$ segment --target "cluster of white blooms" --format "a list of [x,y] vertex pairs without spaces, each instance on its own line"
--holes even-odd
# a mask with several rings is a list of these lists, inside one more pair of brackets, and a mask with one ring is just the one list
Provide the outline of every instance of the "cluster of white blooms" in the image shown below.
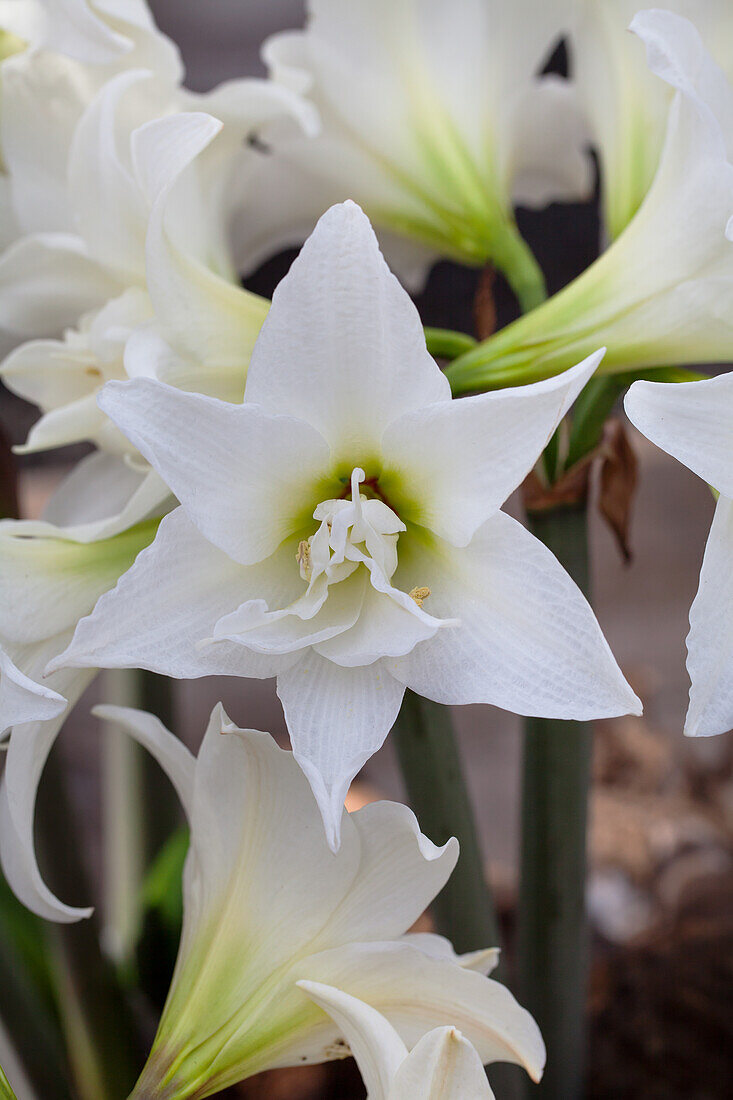
[[[267,80],[237,79],[200,96],[187,90],[177,48],[155,27],[144,0],[0,0],[0,309],[6,385],[41,408],[23,452],[87,441],[96,447],[59,487],[41,520],[0,520],[0,729],[8,748],[0,795],[0,859],[13,890],[38,915],[65,922],[87,915],[54,897],[35,864],[34,815],[40,773],[65,717],[99,668],[142,668],[173,677],[276,677],[293,751],[281,751],[269,735],[237,729],[217,707],[196,759],[153,716],[101,707],[158,758],[178,790],[191,827],[179,961],[153,1050],[134,1097],[207,1095],[266,1068],[327,1060],[352,1049],[374,1100],[491,1097],[482,1065],[504,1059],[541,1076],[545,1052],[536,1024],[503,986],[488,977],[494,951],[458,957],[445,939],[407,931],[449,879],[458,845],[433,846],[405,806],[379,802],[349,816],[343,805],[351,781],[389,734],[407,689],[442,704],[490,703],[522,715],[581,720],[640,712],[641,705],[620,671],[586,599],[546,546],[500,509],[536,463],[594,372],[731,359],[733,331],[733,199],[733,91],[685,14],[701,13],[701,34],[733,73],[732,25],[723,0],[642,13],[624,0],[388,0],[310,0],[307,28],[266,42]],[[541,274],[516,225],[513,206],[582,197],[593,185],[588,140],[600,149],[609,250],[575,283],[493,339],[479,365],[443,372],[428,351],[418,311],[379,250],[412,289],[438,256],[500,267],[526,307],[543,295]],[[720,493],[688,639],[692,687],[687,733],[718,733],[733,724],[732,556],[731,387],[726,377],[685,386],[636,382],[626,406],[636,426],[710,482]],[[504,356],[531,363],[539,382],[454,399],[448,379],[475,378]],[[242,289],[239,275],[268,254],[308,238],[270,303]],[[539,74],[561,36],[568,35],[576,82]]]

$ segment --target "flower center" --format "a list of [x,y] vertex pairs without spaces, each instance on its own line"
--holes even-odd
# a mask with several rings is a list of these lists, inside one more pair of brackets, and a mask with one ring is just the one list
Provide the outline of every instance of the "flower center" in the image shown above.
[[388,581],[397,569],[397,544],[400,533],[406,530],[405,525],[391,508],[381,499],[363,496],[359,486],[367,480],[363,470],[357,467],[351,474],[351,499],[330,499],[319,504],[312,516],[321,524],[313,536],[300,542],[296,556],[302,578],[312,586],[324,574],[328,585],[348,578],[362,563],[371,571],[376,569]]

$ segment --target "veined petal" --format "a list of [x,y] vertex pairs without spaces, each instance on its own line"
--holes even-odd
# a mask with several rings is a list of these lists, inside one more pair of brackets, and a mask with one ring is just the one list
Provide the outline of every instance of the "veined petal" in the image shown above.
[[388,427],[382,440],[383,468],[379,483],[403,519],[421,524],[456,546],[465,547],[482,524],[495,513],[532,468],[566,412],[603,358],[603,349],[565,373],[533,385],[495,391],[446,403],[434,404],[403,415]]
[[21,672],[0,644],[0,736],[12,726],[53,719],[66,710],[67,702],[61,695],[47,687],[37,683]]
[[726,496],[733,497],[733,372],[713,378],[682,384],[667,384],[638,381],[629,389],[624,404],[629,419],[644,435]]
[[361,456],[371,457],[379,445],[385,427],[403,413],[417,407],[450,399],[450,387],[427,350],[417,310],[386,266],[367,218],[354,203],[347,202],[326,212],[287,275],[275,291],[272,306],[253,353],[245,393],[246,402],[259,404],[269,412],[306,419],[328,441],[337,459],[352,456],[349,474]]
[[458,617],[461,626],[440,633],[405,656],[384,663],[391,673],[420,694],[443,703],[487,702],[518,713],[579,720],[641,712],[641,705],[621,673],[587,601],[551,552],[514,520],[500,511],[481,527],[468,547],[460,550],[426,536],[421,543],[416,535],[405,543],[395,580],[403,589],[418,583],[430,586],[432,612]]
[[428,1032],[451,1021],[476,1048],[483,1063],[505,1061],[523,1065],[533,1080],[539,1080],[545,1061],[544,1045],[537,1026],[529,1013],[521,1007],[502,984],[443,959],[431,958],[408,943],[354,943],[315,955],[303,961],[296,969],[296,977],[332,985],[378,1009],[396,1029],[406,1046],[411,1048]]
[[[311,981],[299,981],[298,986],[333,1019],[344,1036],[358,1065],[370,1100],[388,1100],[392,1098],[403,1100],[402,1093],[396,1094],[391,1089],[398,1070],[408,1053],[407,1049],[392,1025],[374,1008],[334,987]],[[424,1091],[418,1100],[426,1100]]]
[[483,1066],[476,1050],[454,1027],[434,1029],[419,1041],[399,1068],[395,1078],[393,1096],[403,1100],[472,1100],[493,1100],[494,1095],[488,1083]]
[[329,844],[334,852],[339,849],[342,808],[350,783],[361,768],[383,743],[397,716],[405,688],[392,677],[381,662],[364,667],[342,668],[312,652],[307,654],[292,668],[278,675],[278,695],[283,705],[294,754],[310,783],[323,818]]
[[329,466],[329,448],[321,436],[310,425],[294,417],[272,415],[251,404],[236,406],[197,394],[187,394],[145,378],[123,383],[109,383],[100,394],[99,405],[156,469],[187,510],[189,516],[203,534],[234,560],[245,564],[261,561],[309,520]]
[[70,647],[54,662],[54,667],[141,667],[179,678],[194,678],[213,674],[265,677],[274,675],[298,657],[288,655],[264,657],[236,644],[200,645],[212,636],[217,619],[248,598],[263,598],[278,604],[295,598],[294,587],[303,585],[295,568],[295,543],[288,543],[262,565],[244,568],[204,539],[179,507],[163,519],[154,542],[139,555],[135,563],[97,603],[92,614],[80,622]]
[[707,736],[726,732],[733,727],[733,577],[730,566],[733,554],[733,503],[729,498],[721,496],[718,502],[706,549],[700,576],[699,588],[690,612],[690,631],[687,638],[687,666],[691,681],[690,702],[685,724],[685,733],[689,736]]

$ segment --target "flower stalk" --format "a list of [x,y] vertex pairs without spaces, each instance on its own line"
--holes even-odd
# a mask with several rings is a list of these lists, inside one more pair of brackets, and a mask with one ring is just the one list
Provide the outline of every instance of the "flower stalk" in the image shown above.
[[[548,1100],[573,1100],[582,1096],[585,1067],[585,1011],[589,964],[588,929],[585,905],[587,813],[592,741],[589,724],[551,719],[527,718],[525,728],[522,791],[521,874],[519,913],[519,987],[523,1000],[538,1021],[548,1050],[547,1070],[536,1094]],[[586,595],[589,589],[589,566],[586,507],[584,503],[533,514],[529,517],[533,533],[550,548]]]
[[487,877],[469,794],[466,786],[460,755],[448,708],[407,691],[394,731],[396,748],[410,803],[426,834],[437,844],[442,844],[455,835],[460,845],[460,855],[455,871],[432,905],[439,931],[450,938],[458,952],[474,950],[487,944],[499,946],[499,931],[494,903]]

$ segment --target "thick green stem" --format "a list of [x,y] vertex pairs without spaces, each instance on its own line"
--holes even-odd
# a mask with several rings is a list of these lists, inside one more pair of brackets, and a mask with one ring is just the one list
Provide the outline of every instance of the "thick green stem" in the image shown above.
[[[83,1100],[123,1100],[134,1082],[141,1059],[131,1013],[116,980],[114,969],[101,953],[99,922],[95,916],[75,924],[50,925],[48,931],[55,962],[57,994],[78,1096]],[[73,903],[88,902],[90,893],[58,755],[52,752],[45,768],[38,806],[37,827],[39,850],[46,880],[56,893]]]
[[[589,943],[585,901],[587,812],[593,734],[587,724],[532,718],[526,720],[523,770],[521,879],[518,938],[520,1000],[538,1021],[547,1047],[547,1068],[541,1085],[530,1094],[553,1100],[578,1100],[583,1096],[586,1046],[586,1006],[589,960]],[[548,546],[586,595],[589,589],[589,566],[586,507],[581,505],[532,514],[530,521],[533,532]]]
[[427,327],[424,329],[427,347],[431,354],[437,358],[452,360],[468,352],[477,346],[477,342],[471,335],[446,329]]
[[497,918],[485,872],[477,831],[448,709],[407,691],[393,734],[409,800],[423,830],[434,843],[442,844],[454,835],[460,842],[460,855],[457,866],[450,880],[432,905],[439,931],[449,937],[459,952],[499,945]]

